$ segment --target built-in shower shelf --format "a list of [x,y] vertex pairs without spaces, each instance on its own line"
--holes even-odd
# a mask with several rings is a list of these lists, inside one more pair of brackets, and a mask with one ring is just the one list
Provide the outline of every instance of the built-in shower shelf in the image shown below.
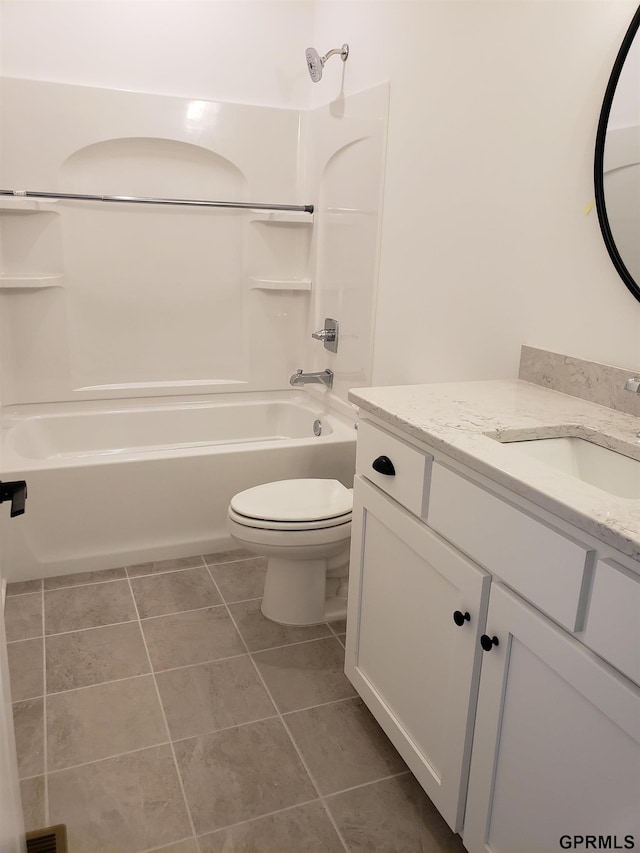
[[275,291],[310,291],[312,287],[311,279],[269,279],[254,277],[249,277],[249,288],[253,289]]
[[286,225],[290,224],[299,225],[312,225],[314,220],[314,214],[300,212],[278,211],[253,211],[249,217],[249,221],[263,224],[274,225]]
[[0,275],[0,290],[9,290],[13,291],[20,290],[33,290],[61,286],[62,274],[55,275],[27,276],[18,276]]
[[36,199],[32,198],[7,196],[0,198],[0,214],[28,214],[42,212],[52,212],[52,206],[56,204],[57,199]]

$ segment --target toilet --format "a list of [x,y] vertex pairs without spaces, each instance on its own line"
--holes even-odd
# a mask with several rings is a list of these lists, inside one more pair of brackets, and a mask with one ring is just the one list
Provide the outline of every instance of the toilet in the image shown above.
[[346,618],[346,607],[353,490],[332,479],[291,479],[273,482],[251,488],[237,494],[231,499],[227,518],[228,532],[243,547],[268,559],[262,608],[262,612],[267,618],[285,625],[302,626]]

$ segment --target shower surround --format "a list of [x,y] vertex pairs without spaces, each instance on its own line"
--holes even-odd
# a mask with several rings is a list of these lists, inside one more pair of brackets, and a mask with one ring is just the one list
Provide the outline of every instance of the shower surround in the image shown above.
[[[4,530],[8,579],[46,576],[78,563],[78,571],[113,564],[114,549],[127,554],[126,561],[170,558],[185,549],[195,514],[203,520],[195,550],[225,546],[223,503],[238,489],[287,476],[334,476],[351,485],[355,434],[348,423],[347,387],[369,383],[388,94],[384,85],[307,112],[119,91],[19,79],[3,79],[0,188],[13,190],[284,204],[314,204],[315,213],[160,206],[12,197],[0,197],[0,352],[3,413],[3,478],[26,478],[30,489],[26,515]],[[300,366],[306,370],[331,368],[336,376],[333,392],[296,393],[309,414],[308,434],[287,437],[306,449],[282,466],[283,436],[267,435],[264,450],[274,456],[266,466],[253,464],[234,441],[222,445],[214,428],[204,437],[186,425],[180,452],[149,439],[136,445],[135,489],[122,456],[128,438],[109,427],[111,442],[97,458],[76,447],[63,454],[15,453],[17,423],[67,423],[69,443],[98,423],[86,417],[78,434],[64,418],[71,412],[88,415],[97,406],[117,424],[119,410],[137,406],[157,414],[159,431],[181,404],[200,401],[205,408],[237,402],[239,436],[257,395],[291,394],[287,379]],[[332,355],[310,337],[328,315],[340,319],[340,351]],[[137,537],[117,521],[119,500],[142,520],[145,533]],[[80,505],[91,504],[91,495],[103,495],[99,522],[74,523]],[[334,419],[333,438],[310,446],[314,418]],[[223,479],[200,457],[226,457]],[[160,511],[163,493],[173,495],[171,512]],[[193,488],[193,470],[209,473]],[[143,505],[155,493],[158,507]]]

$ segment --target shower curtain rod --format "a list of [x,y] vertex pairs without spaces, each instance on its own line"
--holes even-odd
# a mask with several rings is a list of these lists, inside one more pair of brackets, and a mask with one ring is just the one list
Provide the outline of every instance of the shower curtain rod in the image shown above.
[[58,193],[10,190],[0,190],[0,196],[8,196],[20,198],[67,199],[94,201],[187,206],[223,208],[303,212],[310,214],[314,212],[314,205],[294,205],[212,201],[204,200],[161,198],[69,193]]

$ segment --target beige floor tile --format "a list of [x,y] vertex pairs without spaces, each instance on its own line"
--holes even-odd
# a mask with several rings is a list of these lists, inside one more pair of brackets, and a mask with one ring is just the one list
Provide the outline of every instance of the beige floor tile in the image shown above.
[[70,850],[81,853],[131,853],[152,848],[188,837],[191,831],[171,752],[169,746],[159,746],[49,774],[49,799],[51,824],[66,823]]
[[460,838],[451,831],[411,774],[407,774],[396,778],[379,782],[329,797],[326,802],[348,846],[351,853],[424,853],[466,853]]
[[148,675],[56,694],[47,698],[47,747],[48,769],[52,771],[167,742],[168,737],[152,676]]
[[154,669],[161,670],[230,657],[236,655],[245,653],[245,648],[224,606],[217,607],[143,620],[142,625]]
[[23,780],[20,784],[23,813],[24,813],[25,829],[28,832],[45,827],[45,777],[41,775],[36,777]]
[[45,621],[45,631],[48,635],[108,625],[134,620],[137,616],[128,581],[122,580],[48,591],[44,595]]
[[201,834],[315,798],[316,794],[281,722],[276,719],[258,722],[175,743],[176,756],[197,834]]
[[203,556],[204,561],[209,565],[228,562],[237,560],[254,558],[255,554],[247,549],[243,548],[236,548],[209,554]]
[[54,636],[46,638],[46,685],[48,694],[148,673],[150,670],[148,660],[139,624],[132,622]]
[[6,642],[23,640],[43,636],[42,593],[32,593],[7,597],[5,607],[5,620]]
[[249,650],[254,651],[333,635],[326,623],[312,626],[294,627],[281,625],[263,616],[261,610],[261,599],[229,604],[229,610]]
[[127,573],[130,578],[152,574],[173,571],[188,568],[198,567],[203,565],[203,558],[199,555],[194,556],[160,561],[147,562],[126,567]]
[[44,589],[49,590],[108,581],[126,578],[126,572],[124,568],[113,568],[110,569],[62,575],[44,579]]
[[13,714],[19,774],[20,778],[35,776],[43,773],[45,768],[44,763],[44,702],[43,698],[37,698],[13,704]]
[[264,688],[249,657],[245,655],[227,660],[186,667],[156,674],[157,682],[172,739],[190,737],[275,715],[275,709]]
[[7,585],[6,592],[7,596],[19,595],[21,594],[39,592],[42,590],[42,582],[41,578],[36,580],[32,580],[8,583]]
[[144,618],[174,613],[221,604],[222,602],[206,567],[197,568],[159,574],[132,579],[131,584],[140,617]]
[[26,699],[42,696],[44,692],[44,681],[43,638],[38,638],[8,644],[7,649],[9,664],[10,681],[12,701],[16,702]]
[[260,557],[251,559],[209,565],[210,571],[226,603],[250,599],[259,598],[263,596],[267,562],[266,558]]
[[344,848],[323,806],[318,802],[314,802],[200,837],[199,841],[201,853],[282,853],[344,853]]
[[360,697],[289,714],[283,718],[307,765],[309,771],[323,795],[353,787],[408,770],[406,765],[364,704]]
[[344,649],[335,636],[252,654],[256,664],[279,710],[284,713],[356,695],[355,691],[344,674]]

